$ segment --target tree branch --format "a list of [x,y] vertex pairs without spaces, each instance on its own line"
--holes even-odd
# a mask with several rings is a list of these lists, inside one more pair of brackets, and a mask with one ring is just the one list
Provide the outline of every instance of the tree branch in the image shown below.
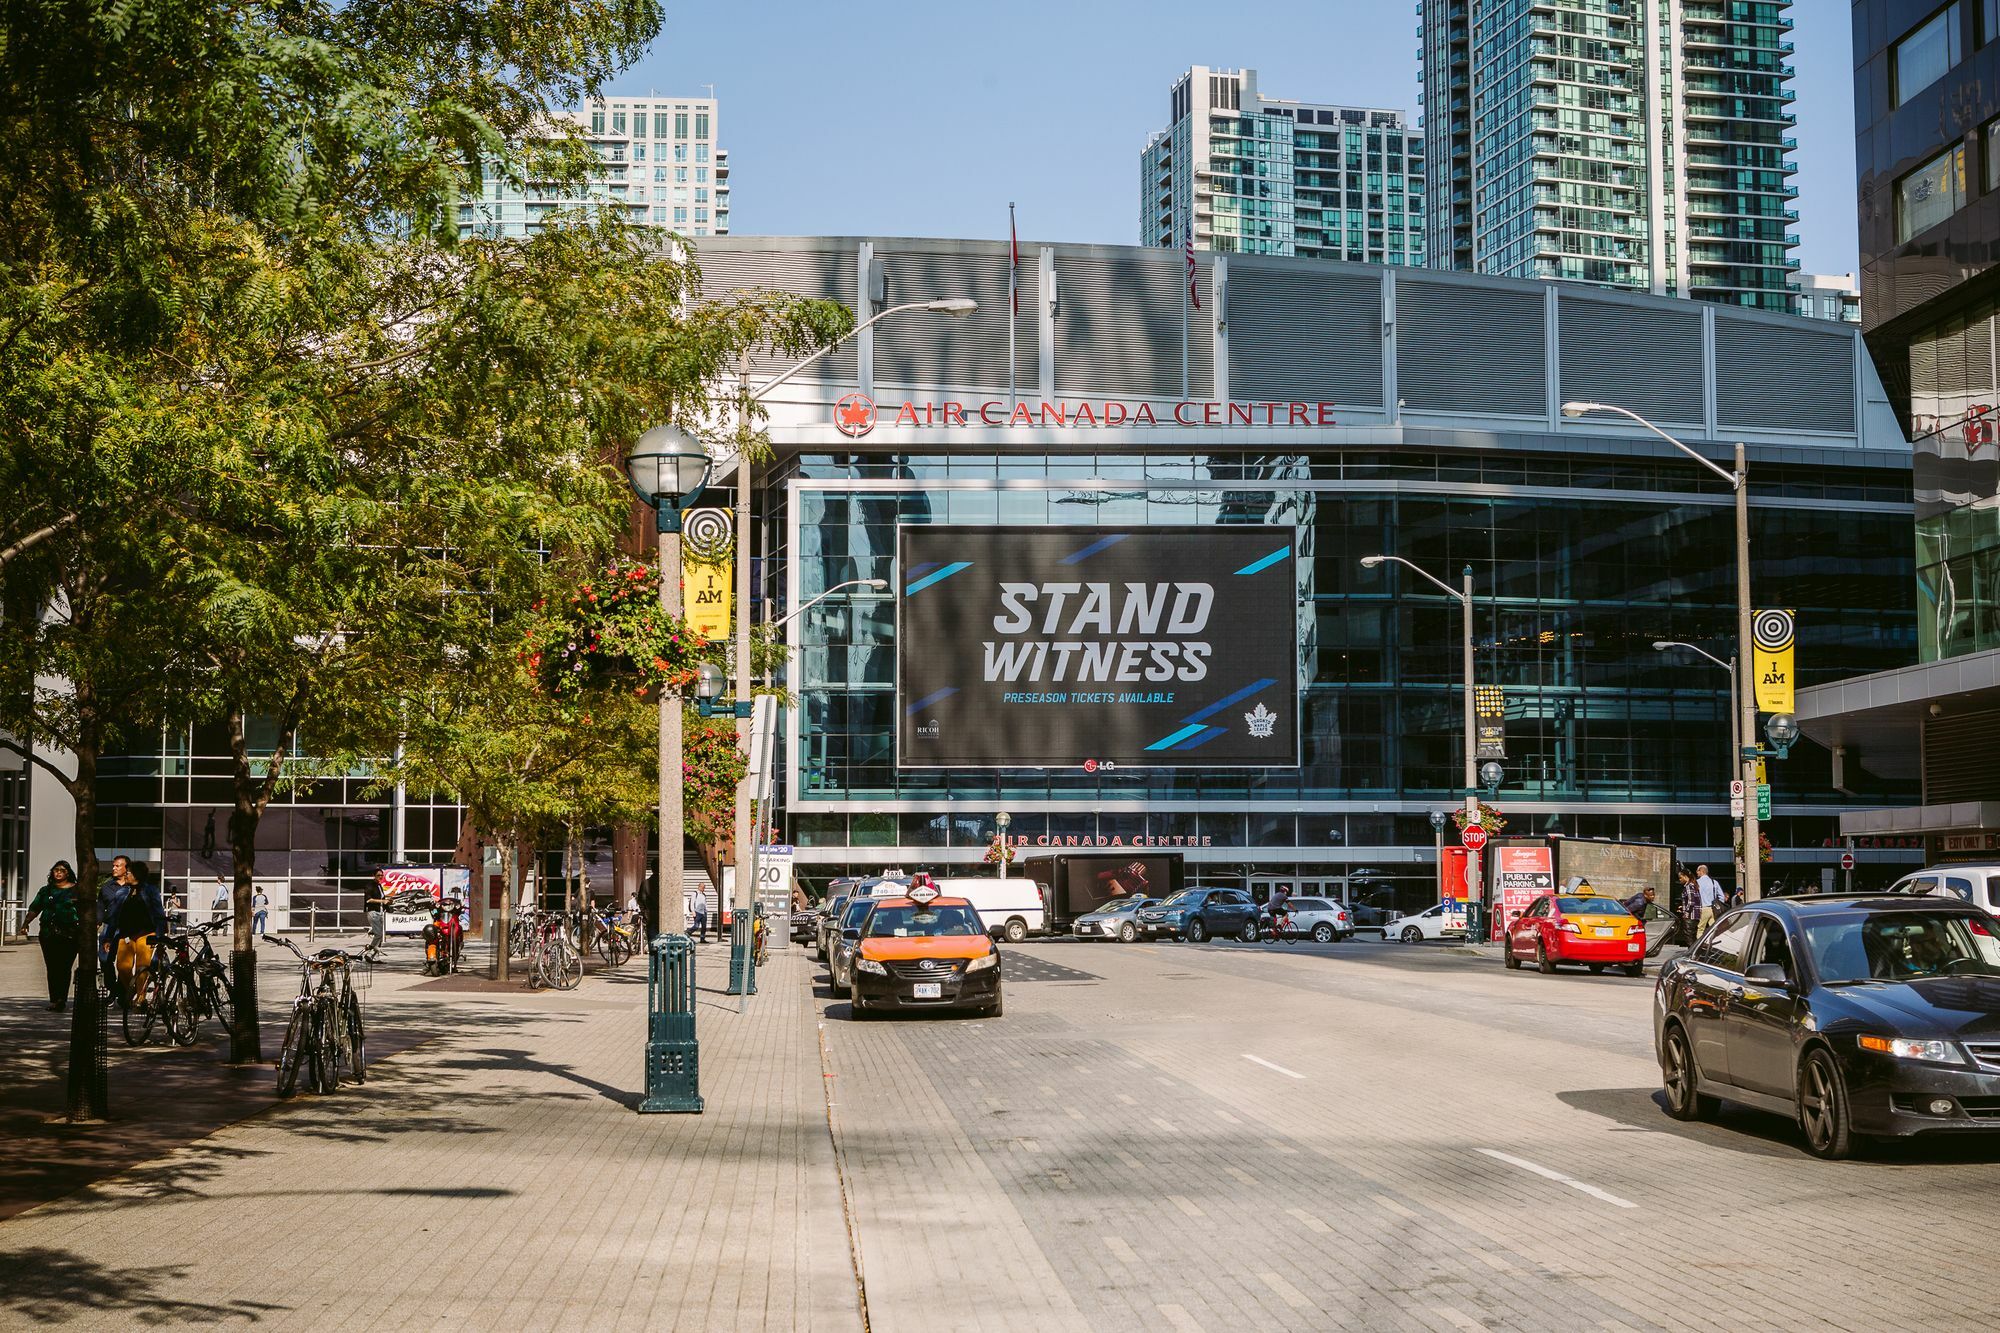
[[71,513],[44,527],[27,535],[6,548],[0,550],[0,566],[3,566],[13,558],[59,532],[68,525],[79,520],[80,514]]

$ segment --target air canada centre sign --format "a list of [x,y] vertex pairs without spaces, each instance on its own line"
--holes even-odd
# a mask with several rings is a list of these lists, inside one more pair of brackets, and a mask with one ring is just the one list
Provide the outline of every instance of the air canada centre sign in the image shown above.
[[907,524],[898,529],[897,760],[901,768],[1285,768],[1299,765],[1297,530],[1289,527],[978,527]]
[[1114,400],[986,400],[907,400],[880,403],[860,392],[839,397],[833,408],[833,424],[845,436],[860,439],[880,425],[917,429],[1193,427],[1218,428],[1335,427],[1334,404],[1323,402],[1187,400],[1160,404]]

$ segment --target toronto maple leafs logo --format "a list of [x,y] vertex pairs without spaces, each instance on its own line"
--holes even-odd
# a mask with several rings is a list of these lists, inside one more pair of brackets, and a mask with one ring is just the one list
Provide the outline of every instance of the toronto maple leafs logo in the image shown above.
[[849,393],[836,400],[834,408],[834,423],[841,434],[857,438],[866,435],[872,431],[876,422],[876,407],[872,399],[866,395],[858,393]]
[[1270,711],[1261,701],[1254,711],[1243,714],[1252,738],[1272,738],[1278,715]]

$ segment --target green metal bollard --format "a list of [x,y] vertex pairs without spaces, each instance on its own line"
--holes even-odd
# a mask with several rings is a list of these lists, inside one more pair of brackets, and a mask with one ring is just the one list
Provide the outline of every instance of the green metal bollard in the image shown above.
[[649,954],[649,1029],[645,1061],[646,1096],[638,1108],[641,1113],[701,1113],[705,1108],[698,1090],[698,1043],[695,1030],[695,959],[692,941],[686,935],[663,935],[653,938]]

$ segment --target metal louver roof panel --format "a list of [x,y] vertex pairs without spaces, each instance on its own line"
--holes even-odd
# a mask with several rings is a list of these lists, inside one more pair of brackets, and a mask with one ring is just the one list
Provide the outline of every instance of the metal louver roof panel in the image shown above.
[[1561,399],[1599,401],[1624,407],[1657,422],[1699,426],[1705,421],[1702,310],[1688,302],[1686,310],[1673,313],[1565,289],[1559,291],[1557,310]]
[[1396,280],[1398,330],[1397,349],[1398,392],[1409,411],[1542,416],[1547,414],[1547,360],[1544,334],[1545,288],[1510,290],[1399,273]]
[[[914,312],[884,321],[875,328],[874,376],[877,383],[1005,389],[1008,383],[1007,350],[1010,301],[1007,257],[882,247],[876,253],[884,278],[884,302],[889,305],[942,298],[971,297],[980,308],[968,317],[953,317]],[[1016,332],[1016,385],[1032,393],[1036,382],[1035,261],[1025,250],[1022,261],[1022,309]]]
[[1854,383],[1855,334],[1843,327],[1823,328],[1813,321],[1758,320],[1716,311],[1717,425],[1723,428],[1852,432],[1856,429]]
[[[724,299],[737,292],[771,290],[834,301],[852,307],[856,296],[858,252],[853,248],[765,249],[702,247],[696,257],[701,270],[701,296],[706,300]],[[852,383],[857,375],[854,345],[850,343],[834,352],[804,374],[806,378]],[[759,378],[777,374],[799,360],[794,356],[774,356],[761,352],[751,357],[751,374]]]
[[[1179,251],[1165,250],[1117,256],[1067,254],[1056,251],[1056,393],[1065,397],[1177,399],[1180,395],[1181,286],[1185,278],[1185,258]],[[1206,309],[1189,311],[1189,394],[1197,400],[1213,394],[1213,342]],[[1208,304],[1210,258],[1201,254],[1197,290]]]
[[1923,763],[1925,805],[2000,799],[2000,766],[1993,763],[1993,754],[2000,749],[2000,712],[1957,713],[1941,718],[1924,719]]
[[1228,267],[1230,396],[1239,400],[1312,401],[1379,408],[1383,405],[1382,284],[1379,274],[1312,270],[1295,263],[1271,269],[1233,259]]

